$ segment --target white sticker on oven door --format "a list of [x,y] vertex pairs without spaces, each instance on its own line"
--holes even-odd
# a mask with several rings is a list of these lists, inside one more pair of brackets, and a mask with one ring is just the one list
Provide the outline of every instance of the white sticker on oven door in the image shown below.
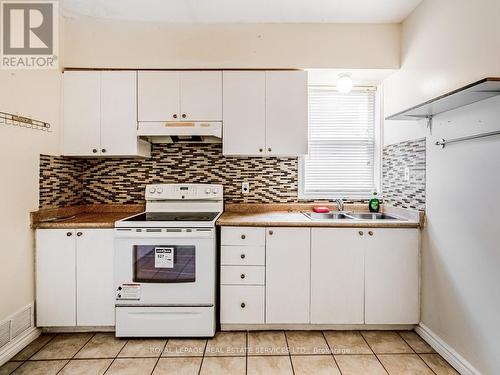
[[174,248],[172,247],[156,247],[155,250],[155,268],[174,268]]

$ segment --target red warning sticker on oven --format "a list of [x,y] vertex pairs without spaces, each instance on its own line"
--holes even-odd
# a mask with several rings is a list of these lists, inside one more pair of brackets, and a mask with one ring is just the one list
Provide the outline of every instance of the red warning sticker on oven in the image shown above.
[[173,268],[174,266],[174,248],[172,247],[156,247],[155,250],[155,268]]

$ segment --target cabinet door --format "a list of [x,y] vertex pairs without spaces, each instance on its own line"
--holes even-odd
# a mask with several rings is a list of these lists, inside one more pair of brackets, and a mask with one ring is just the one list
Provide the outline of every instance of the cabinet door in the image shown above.
[[45,230],[36,230],[36,302],[37,326],[41,327],[76,326],[76,301],[75,272],[75,234],[73,230]]
[[265,151],[265,109],[266,105],[265,94],[265,72],[261,71],[225,71],[223,74],[223,84],[224,88],[223,101],[223,155],[264,155]]
[[102,72],[101,81],[101,151],[102,155],[112,155],[116,156],[133,155],[137,153],[137,101],[136,72],[126,71],[111,71],[107,72]]
[[281,155],[290,156],[307,154],[308,150],[308,103],[307,80],[307,72],[301,71],[266,71],[266,153],[270,155]]
[[113,279],[114,267],[114,235],[112,229],[96,229],[94,230],[76,230],[77,241],[76,246],[76,276],[77,282],[76,286],[77,296],[77,326],[110,326],[114,325],[114,283]]
[[371,229],[372,235],[366,238],[365,264],[365,324],[417,324],[419,320],[419,233],[418,229]]
[[311,230],[311,324],[363,324],[364,318],[364,237],[359,235],[359,230],[348,228],[317,228]]
[[94,156],[100,154],[100,72],[94,71],[69,71],[64,73],[63,82],[63,154],[69,156]]
[[266,323],[309,323],[310,285],[310,228],[268,228],[266,235]]
[[138,71],[138,121],[175,121],[180,119],[180,83],[178,71]]
[[180,73],[180,93],[181,121],[222,121],[222,71],[184,71]]

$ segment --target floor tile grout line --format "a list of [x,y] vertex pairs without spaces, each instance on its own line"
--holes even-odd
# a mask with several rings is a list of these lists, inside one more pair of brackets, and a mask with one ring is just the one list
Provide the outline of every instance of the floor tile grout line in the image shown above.
[[[30,356],[25,360],[23,361],[28,361],[35,355],[48,345],[57,335],[58,334],[53,334],[53,335],[49,340]],[[43,331],[42,334],[40,335],[43,335]]]
[[326,343],[330,351],[331,355],[338,370],[341,375],[342,375],[342,372],[338,363],[334,355],[334,353],[328,341],[324,332],[324,330],[321,330],[321,332]]
[[[374,349],[369,343],[365,336],[364,336],[362,331],[360,331],[360,335],[361,335],[363,339],[372,351],[375,357],[386,373],[387,374],[389,375],[389,371],[388,371],[380,360],[377,354]],[[390,332],[389,330],[388,332]]]
[[[201,358],[200,367],[199,365],[198,375],[202,374],[201,373],[202,368],[205,357],[207,346],[208,348],[208,340],[210,339],[206,339],[202,357]],[[215,335],[214,336],[215,338]]]
[[56,372],[56,375],[60,373],[70,362],[90,341],[96,334],[94,332],[90,337],[71,358],[67,359],[64,359],[68,361]]
[[396,331],[397,334],[405,343],[413,352],[414,354],[418,354],[415,350],[405,338],[401,335],[399,331]]
[[418,356],[425,364],[431,371],[433,374],[438,375],[427,363],[422,357],[421,354],[417,353],[416,353]]
[[162,348],[162,349],[159,354],[156,361],[150,374],[151,375],[153,374],[158,364],[165,349],[169,340],[170,339],[166,339],[166,340]]
[[287,331],[281,331],[284,333],[286,345],[287,347],[288,355],[292,370],[292,374],[295,375],[295,372],[292,359],[290,348],[288,342],[288,338],[286,332]]

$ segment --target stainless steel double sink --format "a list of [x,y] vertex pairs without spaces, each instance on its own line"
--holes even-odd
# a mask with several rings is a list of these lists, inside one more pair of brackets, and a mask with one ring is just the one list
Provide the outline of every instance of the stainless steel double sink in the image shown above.
[[390,215],[383,213],[359,212],[334,212],[326,213],[306,212],[302,212],[305,216],[312,220],[406,220],[401,218]]

